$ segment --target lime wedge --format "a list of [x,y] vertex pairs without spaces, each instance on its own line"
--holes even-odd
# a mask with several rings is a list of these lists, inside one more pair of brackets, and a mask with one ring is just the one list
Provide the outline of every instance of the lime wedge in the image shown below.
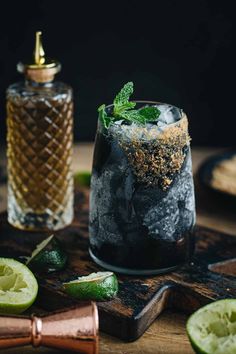
[[34,276],[30,270],[23,264],[13,259],[5,258],[0,258],[0,313],[18,314],[24,311],[29,307],[30,307],[35,300],[38,290],[38,285],[36,280]]
[[187,332],[192,346],[196,353],[213,354],[231,354],[236,353],[236,299],[226,299],[214,302],[201,308],[190,317],[187,323]]
[[85,172],[78,172],[74,174],[74,177],[75,183],[78,183],[78,185],[88,187],[90,186],[91,174],[92,173],[88,172],[84,171]]
[[63,284],[65,291],[70,295],[78,299],[89,300],[95,300],[99,301],[108,300],[112,298],[117,294],[118,290],[118,282],[117,278],[115,274],[111,272],[99,272],[93,273],[87,276],[82,276],[77,279]]
[[65,266],[67,260],[67,256],[61,247],[59,242],[54,238],[54,235],[51,235],[36,246],[35,250],[32,252],[31,256],[27,258],[26,265],[37,272],[51,272],[55,271],[60,270]]

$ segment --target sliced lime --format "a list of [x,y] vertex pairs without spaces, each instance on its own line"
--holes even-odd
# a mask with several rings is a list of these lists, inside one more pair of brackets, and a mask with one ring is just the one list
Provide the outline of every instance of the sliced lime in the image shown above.
[[78,185],[83,186],[89,187],[90,186],[91,174],[92,173],[88,172],[84,171],[85,172],[79,172],[75,173],[74,177],[75,181],[75,183],[78,183]]
[[32,252],[31,256],[27,259],[26,264],[32,269],[38,272],[51,272],[55,271],[60,270],[65,266],[67,260],[67,256],[61,247],[59,242],[54,237],[54,235],[51,235],[36,246],[35,250]]
[[4,313],[17,314],[21,313],[31,306],[35,299],[37,295],[38,290],[38,286],[37,281],[31,271],[23,264],[13,259],[5,258],[0,258],[0,313]]
[[118,290],[118,282],[117,278],[115,274],[111,272],[98,272],[96,273],[92,273],[87,276],[82,276],[77,279],[63,284],[65,291],[70,295],[78,299],[83,299],[83,300],[87,299],[100,301],[107,300],[113,298],[117,294]]
[[236,299],[226,299],[214,302],[201,308],[190,317],[187,323],[187,332],[192,346],[196,353],[213,354],[231,354],[236,353]]

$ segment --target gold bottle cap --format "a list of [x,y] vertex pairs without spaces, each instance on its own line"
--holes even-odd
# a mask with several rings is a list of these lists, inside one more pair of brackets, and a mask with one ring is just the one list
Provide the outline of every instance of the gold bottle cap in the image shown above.
[[42,32],[37,30],[36,35],[35,48],[33,56],[33,63],[24,64],[21,62],[17,64],[17,68],[18,72],[23,73],[30,79],[37,82],[41,83],[48,82],[52,81],[56,73],[60,71],[61,67],[60,63],[54,60],[45,57],[45,54],[42,43]]

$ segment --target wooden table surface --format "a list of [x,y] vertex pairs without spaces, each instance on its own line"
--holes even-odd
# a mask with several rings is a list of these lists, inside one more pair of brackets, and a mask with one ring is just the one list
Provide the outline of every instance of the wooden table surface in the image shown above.
[[[120,340],[101,333],[100,338],[100,354],[179,354],[188,354],[193,353],[185,332],[186,315],[171,311],[166,311],[153,323],[142,337],[133,343],[125,343]],[[197,215],[197,224],[208,227],[234,235],[236,235],[236,224],[235,211],[228,206],[218,202],[213,196],[210,196],[204,191],[196,183],[195,187],[196,193]],[[86,171],[91,169],[92,162],[93,144],[89,143],[82,143],[75,146],[74,153],[73,167],[74,171]],[[197,171],[198,167],[204,159],[216,153],[223,151],[223,149],[205,148],[193,148],[192,154],[193,160],[193,169],[194,173]],[[30,347],[26,347],[19,349],[13,349],[3,350],[7,354],[27,354],[42,353],[47,354],[61,353],[61,351],[45,348],[33,349]],[[0,185],[0,210],[6,209],[6,185]],[[0,158],[1,164],[6,162],[5,151],[3,147],[0,151]]]

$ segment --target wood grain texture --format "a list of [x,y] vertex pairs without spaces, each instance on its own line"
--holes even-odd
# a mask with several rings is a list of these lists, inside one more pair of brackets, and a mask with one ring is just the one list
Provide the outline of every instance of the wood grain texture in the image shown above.
[[[101,333],[100,338],[100,353],[104,354],[113,353],[130,353],[134,354],[138,353],[159,354],[157,353],[169,354],[176,353],[189,354],[193,353],[188,341],[185,330],[185,325],[187,316],[185,314],[171,310],[165,312],[153,323],[142,337],[133,343],[125,343],[120,340],[105,334]],[[213,228],[234,235],[236,234],[236,226],[235,209],[212,198],[202,190],[201,186],[196,185],[197,217],[198,224],[204,226]],[[73,160],[74,171],[79,171],[90,170],[92,161],[93,143],[84,143],[75,146],[74,153],[74,162]],[[202,161],[206,158],[224,150],[212,148],[192,148],[193,168],[195,172]],[[36,350],[30,347],[18,349],[4,350],[7,354],[32,353],[60,353],[57,351],[44,348],[40,348]],[[6,210],[6,184],[0,185],[0,210]],[[6,164],[5,150],[3,146],[0,147],[0,164]],[[2,234],[0,224],[0,235]]]
[[[131,343],[126,343],[118,339],[105,334],[101,334],[99,348],[100,346],[99,354],[167,354],[193,354],[192,350],[186,335],[185,326],[187,316],[173,311],[167,311],[161,315],[145,333],[139,340]],[[33,349],[30,347],[24,347],[19,350],[15,349],[4,350],[4,354],[36,354],[40,353],[45,354],[60,354],[64,352],[51,349],[43,348]]]
[[[194,257],[192,262],[181,267],[176,271],[163,275],[148,277],[127,276],[119,275],[119,292],[117,297],[110,301],[98,303],[100,326],[101,330],[126,341],[133,341],[140,337],[157,317],[165,310],[170,308],[188,313],[192,312],[201,306],[213,300],[229,297],[236,297],[236,279],[231,275],[227,274],[227,267],[224,275],[221,268],[221,274],[209,270],[209,265],[221,263],[233,258],[236,253],[236,239],[227,235],[197,226],[194,232],[196,241],[196,248]],[[62,282],[73,280],[79,276],[102,270],[91,259],[88,253],[88,235],[89,189],[77,189],[75,195],[75,219],[69,227],[55,233],[68,255],[68,264],[63,271],[46,274],[37,274],[40,290],[36,305],[45,311],[51,311],[72,306],[78,302],[66,295],[62,289]],[[29,256],[38,243],[46,237],[46,233],[35,233],[18,230],[10,226],[7,222],[7,213],[2,213],[0,217],[3,233],[0,239],[0,256],[5,256],[17,258],[24,256]]]

